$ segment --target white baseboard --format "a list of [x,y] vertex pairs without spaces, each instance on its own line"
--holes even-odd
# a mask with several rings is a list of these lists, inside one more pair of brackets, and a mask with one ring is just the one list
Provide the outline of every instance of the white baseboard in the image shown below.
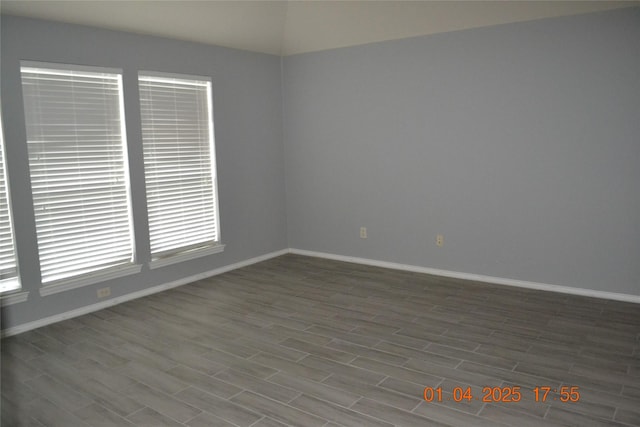
[[1,337],[7,337],[21,333],[61,321],[87,314],[125,302],[167,290],[243,267],[260,262],[289,253],[288,248],[263,255],[184,278],[178,280],[155,286],[90,305],[23,324],[5,329],[1,331]]
[[634,303],[640,303],[640,296],[634,295],[563,286],[505,278],[465,273],[431,268],[355,257],[345,256],[327,253],[296,249],[292,248],[289,253],[355,263],[393,269],[427,274],[452,278],[469,280],[501,285],[569,294]]
[[2,330],[0,336],[7,337],[106,308],[128,301],[160,292],[260,262],[289,253],[386,268],[460,279],[524,288],[614,300],[640,304],[640,296],[634,295],[601,291],[503,278],[451,271],[384,261],[290,248],[277,251],[201,273],[97,303]]

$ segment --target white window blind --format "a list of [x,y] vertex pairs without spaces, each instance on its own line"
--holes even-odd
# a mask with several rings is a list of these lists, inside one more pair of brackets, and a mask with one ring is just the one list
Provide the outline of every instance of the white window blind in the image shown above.
[[9,201],[8,183],[6,173],[4,149],[4,142],[1,121],[0,123],[0,292],[11,291],[21,287],[18,280],[14,241]]
[[152,259],[159,259],[196,249],[214,246],[219,243],[219,227],[217,203],[215,159],[211,91],[211,82],[205,79],[155,74],[139,74],[139,84],[146,187]]
[[46,286],[91,274],[98,274],[133,263],[133,246],[124,124],[121,75],[118,70],[23,62],[21,68],[31,180],[42,281]]

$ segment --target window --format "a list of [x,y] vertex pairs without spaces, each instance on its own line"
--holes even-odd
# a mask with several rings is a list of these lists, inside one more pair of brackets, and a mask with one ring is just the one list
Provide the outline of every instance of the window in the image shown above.
[[153,267],[171,263],[168,259],[180,260],[221,251],[217,202],[214,139],[212,112],[211,83],[208,79],[152,73],[139,74],[142,131],[150,240]]
[[0,124],[0,292],[12,291],[20,288],[20,284],[18,279],[16,258],[9,200],[8,181],[6,173],[4,147],[4,142],[1,121]]
[[121,74],[118,70],[88,67],[22,62],[21,68],[32,193],[34,206],[42,283],[47,289],[58,288],[55,292],[89,284],[139,271],[140,267],[134,265],[133,235],[130,214],[129,191]]

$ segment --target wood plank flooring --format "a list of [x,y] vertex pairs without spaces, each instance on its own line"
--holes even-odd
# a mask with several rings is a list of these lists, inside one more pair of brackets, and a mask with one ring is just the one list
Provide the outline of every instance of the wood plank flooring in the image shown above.
[[[293,255],[288,255],[2,340],[2,426],[191,426],[238,427],[319,426],[640,426],[640,305],[477,283]],[[482,401],[484,387],[520,388],[520,402]],[[578,402],[560,402],[560,387],[578,387]],[[422,396],[426,386],[441,390],[442,398],[427,403]],[[534,387],[552,388],[545,402],[534,400]],[[467,389],[473,399],[456,402]]]

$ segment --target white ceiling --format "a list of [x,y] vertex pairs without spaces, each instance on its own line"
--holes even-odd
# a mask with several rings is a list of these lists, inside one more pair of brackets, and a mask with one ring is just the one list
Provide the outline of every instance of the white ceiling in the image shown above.
[[505,23],[576,14],[640,5],[640,1],[364,1],[154,1],[122,1],[110,0],[64,1],[0,0],[1,13],[73,23],[192,41],[278,55],[288,55],[367,43]]

